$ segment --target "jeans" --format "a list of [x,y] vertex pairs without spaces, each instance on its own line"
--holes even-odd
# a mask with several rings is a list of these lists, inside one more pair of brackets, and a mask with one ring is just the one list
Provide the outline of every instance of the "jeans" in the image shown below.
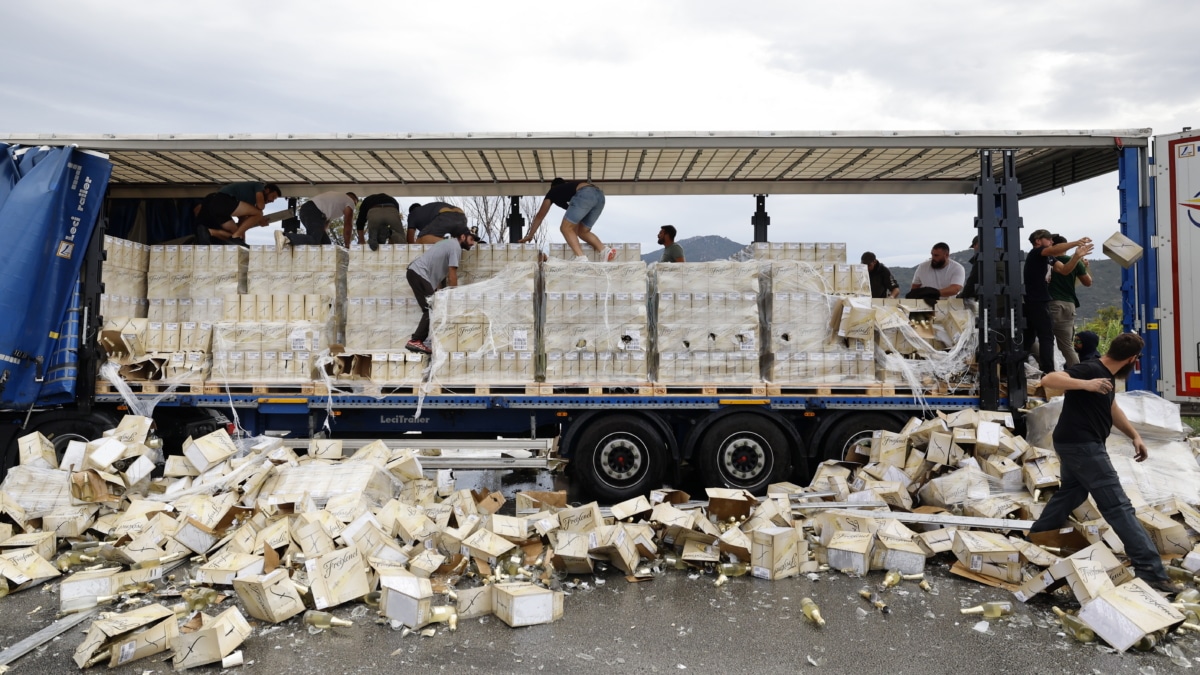
[[332,243],[327,231],[327,219],[314,202],[309,201],[302,205],[299,210],[298,216],[305,229],[305,234],[284,232],[293,245],[328,245]]
[[1043,373],[1049,373],[1054,371],[1054,336],[1048,308],[1048,302],[1025,300],[1024,305],[1024,312],[1026,320],[1026,327],[1024,341],[1024,348],[1028,353],[1032,348],[1034,341],[1038,341],[1039,349],[1038,364]]
[[1053,300],[1048,304],[1048,310],[1052,325],[1052,329],[1059,351],[1063,354],[1065,361],[1065,367],[1070,367],[1079,363],[1078,356],[1074,349],[1074,327],[1076,308],[1073,302]]
[[583,186],[578,189],[569,204],[564,219],[569,222],[591,229],[600,216],[605,204],[605,197],[602,191],[594,186]]
[[1088,495],[1092,496],[1104,519],[1121,540],[1138,577],[1151,582],[1168,579],[1161,558],[1153,542],[1136,517],[1133,508],[1121,485],[1103,442],[1082,443],[1055,443],[1055,449],[1061,461],[1061,484],[1030,530],[1030,534],[1057,529],[1064,526],[1072,511],[1085,502]]
[[429,282],[412,269],[408,269],[406,277],[422,311],[422,317],[416,330],[412,335],[412,339],[423,343],[429,336],[430,313],[429,298],[434,295],[435,290]]

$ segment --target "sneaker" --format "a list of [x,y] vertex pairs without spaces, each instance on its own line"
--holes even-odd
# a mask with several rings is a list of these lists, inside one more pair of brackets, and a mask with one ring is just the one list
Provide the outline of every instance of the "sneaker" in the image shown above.
[[290,245],[290,241],[282,231],[278,230],[274,232],[275,245],[278,250]]
[[1174,596],[1186,589],[1184,584],[1167,579],[1154,580],[1154,581],[1143,579],[1145,583],[1155,590],[1167,596]]
[[616,249],[610,246],[605,248],[602,254],[602,257],[605,262],[611,262],[615,259],[616,255]]
[[579,255],[574,258],[573,257],[573,262],[589,262],[589,259],[584,255]]
[[409,351],[426,354],[431,354],[431,350],[423,342],[416,340],[409,340],[404,347]]

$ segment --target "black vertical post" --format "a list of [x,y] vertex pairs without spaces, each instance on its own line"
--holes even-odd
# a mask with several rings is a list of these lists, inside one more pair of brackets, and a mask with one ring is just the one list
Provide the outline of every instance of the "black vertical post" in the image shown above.
[[770,218],[765,209],[765,200],[767,195],[755,195],[756,201],[756,210],[751,221],[754,227],[754,242],[764,242],[768,241],[767,229],[770,223]]
[[100,311],[100,298],[105,289],[102,279],[102,266],[107,254],[102,249],[107,227],[107,216],[100,213],[92,237],[87,246],[80,275],[81,280],[79,336],[75,399],[80,412],[86,414],[91,412],[98,371],[106,356],[102,353],[98,337],[103,323]]
[[1021,189],[1015,170],[1015,150],[1004,150],[1000,208],[1000,227],[1004,237],[1004,248],[1001,259],[1007,283],[1006,295],[1011,307],[1011,312],[1008,324],[1010,338],[1004,358],[1007,365],[1008,407],[1011,411],[1023,408],[1027,400],[1025,361],[1026,355],[1023,349],[1023,336],[1027,328],[1023,310],[1023,268],[1024,255],[1021,250],[1023,222],[1019,215],[1019,200]]
[[1013,411],[1023,406],[1027,397],[1021,340],[1024,322],[1022,308],[1023,285],[1021,271],[1020,233],[1021,225],[1017,203],[1021,192],[1015,173],[1015,153],[1009,150],[1001,151],[1003,166],[1000,183],[996,183],[994,161],[997,151],[980,150],[980,177],[975,190],[977,197],[977,217],[974,221],[981,245],[974,263],[979,266],[977,327],[979,342],[978,360],[980,408],[987,410],[998,410],[1001,394],[1000,381],[1003,372],[1007,388],[1008,408]]
[[524,219],[520,211],[520,196],[510,196],[510,212],[506,222],[509,232],[509,243],[517,243],[524,237],[523,230],[525,223]]

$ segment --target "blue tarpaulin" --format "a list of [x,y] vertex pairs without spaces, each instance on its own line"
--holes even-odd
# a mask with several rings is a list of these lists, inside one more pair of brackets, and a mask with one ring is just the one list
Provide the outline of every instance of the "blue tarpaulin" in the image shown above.
[[77,348],[78,333],[64,341],[63,327],[79,323],[71,311],[77,311],[79,274],[113,168],[106,157],[68,147],[22,148],[0,144],[0,408],[11,409],[69,401],[74,396],[74,379],[61,377],[65,358]]

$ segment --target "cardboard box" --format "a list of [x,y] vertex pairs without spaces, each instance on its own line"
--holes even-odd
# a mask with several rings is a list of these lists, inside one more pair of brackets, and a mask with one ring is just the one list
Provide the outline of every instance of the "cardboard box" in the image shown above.
[[1117,231],[1105,241],[1102,246],[1103,253],[1126,269],[1130,267],[1143,256],[1143,248],[1131,239]]
[[458,598],[456,604],[457,613],[460,621],[489,615],[493,613],[492,592],[493,587],[491,584],[457,591]]
[[872,532],[858,531],[837,531],[826,546],[826,555],[829,566],[833,569],[855,574],[864,575],[869,571],[872,553],[875,541],[875,536]]
[[1157,548],[1160,556],[1167,557],[1187,555],[1193,548],[1184,525],[1172,519],[1160,512],[1152,508],[1143,508],[1136,512],[1137,519],[1153,541]]
[[263,556],[241,553],[224,548],[197,569],[196,579],[201,582],[216,585],[230,586],[236,578],[244,576],[261,575],[264,569],[264,560]]
[[228,434],[223,428],[200,438],[184,443],[183,454],[194,467],[202,473],[236,453],[238,449]]
[[307,560],[305,564],[315,609],[323,609],[335,606],[362,597],[371,591],[361,551],[356,548],[345,548],[320,557]]
[[442,555],[433,549],[425,549],[418,554],[409,561],[408,566],[409,571],[415,576],[423,578],[429,578],[441,567],[446,560],[446,556]]
[[159,580],[162,576],[162,566],[123,571],[112,567],[94,570],[82,570],[62,580],[59,585],[60,611],[67,612],[96,606],[98,597],[115,595],[126,586]]
[[[382,590],[382,607],[385,616],[410,628],[416,629],[428,624],[431,618],[433,593],[430,579],[412,576],[387,576],[380,579]],[[481,588],[491,588],[490,584]]]
[[487,530],[478,530],[462,542],[461,553],[466,556],[471,556],[485,561],[490,565],[494,566],[502,556],[515,548],[515,544],[510,541]]
[[619,521],[634,519],[642,520],[648,517],[653,508],[653,506],[645,496],[639,496],[620,503],[616,504],[611,507],[611,512],[614,518]]
[[492,601],[494,614],[511,627],[517,627],[550,623],[562,618],[564,594],[560,591],[553,591],[527,583],[493,584]]
[[593,502],[579,507],[564,509],[558,512],[559,522],[561,529],[571,532],[588,532],[603,524],[603,518],[597,503]]
[[[607,559],[616,567],[628,575],[633,575],[639,561],[639,554],[634,541],[634,536],[629,534],[623,525],[618,524],[610,526],[603,526],[589,533],[589,554],[595,556],[601,556]],[[686,546],[683,556],[687,556]]]
[[251,635],[251,628],[237,607],[231,607],[206,624],[200,629],[194,632],[180,635],[171,641],[175,654],[173,664],[176,669],[184,669],[205,664],[221,662],[223,658],[229,655]]
[[110,668],[166,651],[178,637],[178,625],[173,611],[159,604],[154,604],[124,613],[113,615],[93,621],[83,641],[74,653],[73,659],[80,668],[107,660]]
[[1020,554],[1004,536],[992,532],[957,530],[952,550],[959,561],[971,571],[976,573],[994,577],[1009,582],[1018,582],[1022,581],[1020,561]]
[[53,443],[39,432],[34,432],[18,438],[19,456],[19,464],[26,466],[32,466],[49,469],[58,469],[58,460]]
[[233,580],[233,587],[249,615],[257,619],[273,623],[280,623],[302,612],[305,608],[302,600],[286,569],[278,568],[266,574],[256,574],[243,576]]
[[1169,604],[1168,600],[1138,578],[1130,582],[1103,592],[1094,600],[1083,606],[1078,616],[1111,646],[1119,651],[1125,651],[1144,635],[1176,625],[1184,620],[1184,616]]
[[593,570],[593,562],[588,552],[590,547],[590,540],[589,533],[559,531],[554,532],[552,540],[553,544],[551,560],[555,568],[570,574],[591,574]]
[[904,574],[916,574],[924,571],[926,557],[926,553],[915,541],[881,532],[877,532],[871,556],[871,568],[878,570],[898,570]]

